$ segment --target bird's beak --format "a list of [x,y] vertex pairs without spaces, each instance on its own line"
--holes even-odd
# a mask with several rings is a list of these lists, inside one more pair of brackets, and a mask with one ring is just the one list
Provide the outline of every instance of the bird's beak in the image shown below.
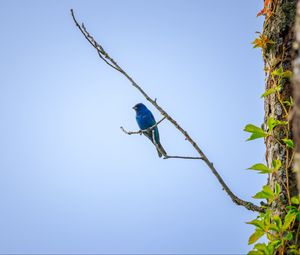
[[137,108],[135,105],[132,109],[136,110]]

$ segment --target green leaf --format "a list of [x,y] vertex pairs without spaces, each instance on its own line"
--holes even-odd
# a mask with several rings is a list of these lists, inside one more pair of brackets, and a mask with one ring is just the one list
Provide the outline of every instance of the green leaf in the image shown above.
[[260,199],[266,199],[270,198],[270,196],[264,192],[262,191],[261,191],[257,193],[253,196],[253,198]]
[[273,160],[272,163],[273,168],[274,168],[273,172],[275,172],[279,170],[279,169],[282,165],[281,161],[279,160]]
[[289,254],[294,255],[299,255],[299,251],[296,245],[291,245],[293,246],[289,246],[289,251],[288,249]]
[[[265,243],[259,243],[254,245],[254,250],[252,251],[253,253],[251,254],[256,255],[266,255],[267,253],[267,247]],[[247,254],[249,255],[249,253]]]
[[280,185],[276,182],[275,187],[275,195],[278,196],[280,194],[281,190],[281,189]]
[[250,237],[248,241],[248,243],[249,245],[254,243],[260,238],[264,235],[264,231],[260,230],[261,229],[256,229],[255,231]]
[[284,71],[283,68],[284,67],[281,67],[275,70],[271,73],[274,76],[278,76],[282,78],[286,78],[290,79],[292,76],[292,72],[289,70]]
[[276,93],[277,90],[275,88],[271,88],[267,90],[261,95],[261,98],[265,97],[271,94]]
[[293,233],[289,231],[288,231],[284,237],[285,240],[291,241],[293,238]]
[[277,229],[276,231],[279,232],[279,230],[280,230],[282,226],[282,222],[280,217],[278,216],[280,215],[276,215],[273,217],[273,221],[275,222]]
[[247,140],[247,141],[268,136],[268,132],[267,134],[263,129],[256,126],[252,124],[249,124],[245,126],[244,131],[252,133],[250,137]]
[[275,118],[270,117],[267,122],[268,127],[269,131],[272,131],[276,126],[281,125],[285,125],[288,123],[285,121],[281,121],[273,119]]
[[256,250],[251,250],[253,251],[250,251],[246,254],[249,255],[265,255],[261,252]]
[[270,223],[271,219],[271,215],[270,215],[271,213],[269,209],[267,209],[265,213],[263,215],[264,224],[267,228],[269,227],[271,222]]
[[285,138],[281,140],[286,144],[288,148],[294,148],[294,144],[293,140]]
[[260,199],[266,199],[270,200],[269,202],[271,203],[274,199],[274,194],[270,187],[271,186],[265,185],[263,186],[263,190],[257,193],[253,196],[253,198]]
[[291,203],[297,205],[299,205],[299,197],[295,196],[294,195],[291,199]]
[[272,224],[271,223],[268,230],[273,230],[271,231],[279,232],[279,230],[277,226],[278,225]]
[[281,240],[275,240],[273,241],[269,243],[268,242],[267,251],[268,253],[267,254],[273,255],[274,253],[274,248],[277,249],[281,246],[283,241]]
[[283,71],[282,78],[286,78],[290,79],[292,76],[292,72],[289,70],[288,70],[284,72]]
[[263,221],[257,220],[259,219],[255,219],[249,222],[245,222],[248,224],[249,224],[253,225],[262,230],[266,229],[264,228],[264,224]]
[[275,70],[271,73],[273,76],[277,76],[281,77],[283,74],[283,68],[281,67]]
[[245,126],[244,131],[254,133],[260,133],[260,132],[264,133],[264,131],[260,128],[252,124],[249,124]]
[[251,250],[253,251],[250,251],[246,254],[249,255],[265,255],[261,252],[259,252],[255,250]]
[[266,236],[269,241],[272,241],[274,238],[273,233],[272,235],[270,231],[268,231],[267,233],[266,231]]
[[250,137],[245,141],[247,141],[256,140],[254,139],[262,138],[267,136],[267,134],[252,133]]
[[248,169],[248,170],[252,170],[259,171],[259,173],[264,174],[272,173],[272,170],[265,165],[261,163],[257,163],[259,164],[255,164],[249,168]]
[[271,195],[269,196],[274,196],[272,189],[271,190],[270,186],[266,185],[263,186],[263,191],[267,194]]
[[289,107],[293,106],[293,103],[290,101],[286,100],[282,102]]
[[270,88],[264,92],[261,96],[261,98],[263,98],[271,94],[273,94],[277,92],[280,92],[282,88],[282,86],[280,85],[275,86],[277,87]]
[[265,243],[259,243],[254,245],[254,249],[251,251],[252,252],[247,254],[250,255],[248,254],[252,255],[273,255],[274,253],[274,245],[270,243],[273,243],[271,242],[266,245]]
[[279,124],[280,121],[278,120],[273,119],[275,118],[270,117],[267,122],[268,127],[269,131],[272,131],[274,128],[275,127]]
[[287,206],[285,207],[290,210],[288,211],[291,213],[297,214],[298,212],[298,210],[296,206]]
[[259,244],[255,244],[254,248],[260,250],[265,249],[266,248],[266,244],[264,243],[257,243]]
[[248,170],[252,170],[259,171],[260,174],[268,174],[276,172],[281,166],[281,161],[279,160],[273,160],[272,165],[273,168],[271,169],[269,168],[265,165],[261,163],[254,164],[254,165],[246,169]]
[[296,214],[292,212],[288,212],[286,216],[285,215],[284,223],[282,228],[284,231],[288,229],[293,221],[295,220],[296,216]]

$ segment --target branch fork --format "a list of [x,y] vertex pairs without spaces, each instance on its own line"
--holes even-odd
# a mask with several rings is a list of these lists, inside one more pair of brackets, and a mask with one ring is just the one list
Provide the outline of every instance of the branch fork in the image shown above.
[[[114,69],[119,72],[128,79],[132,86],[136,88],[143,96],[146,100],[154,106],[161,114],[166,119],[173,124],[175,128],[179,130],[185,138],[192,146],[199,155],[201,157],[197,158],[192,157],[170,156],[166,155],[165,159],[174,158],[202,159],[217,179],[220,184],[224,190],[229,196],[235,204],[240,205],[246,208],[246,209],[258,212],[264,212],[265,209],[254,204],[250,202],[245,201],[236,196],[227,185],[219,173],[216,169],[213,164],[207,157],[198,145],[180,125],[158,104],[156,99],[152,99],[132,78],[119,66],[115,60],[111,58],[101,45],[90,35],[83,23],[80,25],[76,19],[73,11],[71,8],[71,15],[75,24],[86,39],[95,49],[102,60],[108,65]],[[141,134],[144,130],[136,131],[127,131],[121,126],[122,131],[128,134]],[[157,125],[161,122],[159,122],[155,125]]]
[[154,128],[159,125],[162,121],[166,119],[166,117],[164,117],[154,125],[148,128],[143,130],[133,131],[128,131],[121,126],[120,128],[125,134],[130,135],[137,134],[142,135],[143,133],[147,133],[151,132],[152,134],[153,142],[157,150],[163,155],[163,159],[199,159],[204,159],[201,157],[196,157],[182,156],[178,156],[164,155],[160,148],[155,141],[154,136],[155,133],[153,131]]

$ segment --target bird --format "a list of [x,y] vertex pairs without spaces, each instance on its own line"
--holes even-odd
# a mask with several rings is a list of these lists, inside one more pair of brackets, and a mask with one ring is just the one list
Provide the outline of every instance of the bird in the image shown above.
[[[136,120],[138,125],[141,130],[145,130],[155,125],[156,123],[155,119],[152,113],[144,104],[140,103],[137,103],[133,108],[136,112]],[[144,134],[144,135],[151,140],[151,141],[155,146],[157,150],[158,154],[159,157],[166,156],[167,154],[160,142],[158,127],[156,125],[153,129],[142,133]],[[153,134],[152,132],[154,132],[154,136]]]

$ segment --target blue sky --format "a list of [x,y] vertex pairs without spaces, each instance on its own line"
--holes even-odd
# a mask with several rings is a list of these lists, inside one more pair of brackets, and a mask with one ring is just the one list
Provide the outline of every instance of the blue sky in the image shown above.
[[[0,51],[0,116],[1,120],[0,131],[0,194],[1,204],[0,253],[128,253],[171,253],[200,254],[215,253],[240,254],[249,251],[247,240],[254,228],[244,223],[257,215],[233,204],[204,163],[197,161],[158,159],[154,146],[143,136],[126,136],[118,127],[136,130],[137,126],[132,106],[139,102],[145,103],[153,112],[157,120],[161,117],[125,79],[98,59],[97,55],[73,24],[69,11],[72,7],[80,20],[84,21],[88,29],[120,65],[188,131],[214,164],[233,191],[243,199],[250,200],[266,181],[263,177],[244,169],[255,163],[264,162],[264,146],[262,141],[244,142],[248,135],[241,130],[248,123],[259,125],[263,119],[263,101],[259,98],[263,91],[264,77],[260,50],[252,49],[251,42],[262,25],[262,18],[255,18],[262,5],[261,1],[246,0],[214,1],[129,0],[123,1],[4,1],[0,1],[0,20],[2,36]],[[191,146],[171,124],[165,120],[159,127],[162,144],[169,154],[197,156]]]

